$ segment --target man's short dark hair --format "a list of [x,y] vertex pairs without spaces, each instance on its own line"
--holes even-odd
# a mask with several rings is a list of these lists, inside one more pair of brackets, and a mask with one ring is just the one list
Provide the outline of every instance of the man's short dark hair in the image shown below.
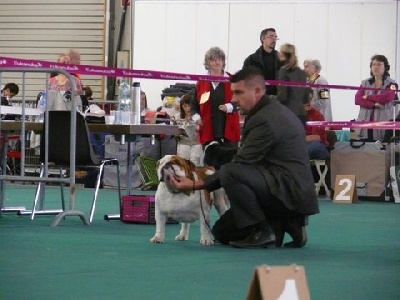
[[264,79],[263,74],[261,70],[257,68],[253,67],[246,67],[236,72],[232,77],[231,75],[230,82],[232,83],[236,83],[243,80],[247,81],[256,77],[261,77],[263,81]]
[[8,83],[4,86],[3,90],[9,89],[10,93],[14,95],[17,95],[19,91],[19,88],[17,84],[13,83]]
[[93,92],[90,86],[86,86],[81,89],[85,92],[85,94],[88,100],[92,100]]
[[276,32],[275,28],[265,28],[267,29],[263,29],[260,34],[260,38],[261,44],[264,38],[268,33],[269,32]]

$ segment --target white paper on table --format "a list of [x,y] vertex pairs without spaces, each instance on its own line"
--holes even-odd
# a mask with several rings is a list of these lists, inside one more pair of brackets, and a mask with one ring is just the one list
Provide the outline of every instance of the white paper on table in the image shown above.
[[[0,112],[2,115],[5,114],[22,115],[22,107],[20,106],[11,106],[1,105],[1,110]],[[30,116],[28,115],[34,116],[39,115],[41,114],[41,110],[36,108],[25,108],[25,115]]]

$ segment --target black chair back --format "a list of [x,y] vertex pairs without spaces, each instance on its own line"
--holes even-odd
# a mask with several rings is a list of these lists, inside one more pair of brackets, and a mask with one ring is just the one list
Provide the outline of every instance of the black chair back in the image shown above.
[[[49,111],[49,134],[48,157],[48,161],[57,165],[70,165],[70,140],[71,132],[70,128],[71,124],[71,111]],[[100,165],[100,160],[95,154],[91,145],[90,140],[89,131],[83,115],[76,111],[76,159],[75,165]],[[41,135],[40,157],[42,162],[44,162],[45,144],[45,132],[43,131]]]

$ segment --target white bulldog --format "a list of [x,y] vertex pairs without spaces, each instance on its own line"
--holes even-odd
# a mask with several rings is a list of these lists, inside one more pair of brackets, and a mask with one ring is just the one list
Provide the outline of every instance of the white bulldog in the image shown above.
[[165,226],[167,218],[171,217],[178,221],[182,222],[180,232],[175,238],[175,240],[183,241],[188,240],[189,236],[190,223],[200,219],[200,230],[201,234],[200,241],[201,245],[213,245],[214,241],[210,226],[210,215],[211,205],[215,206],[219,215],[224,214],[227,209],[227,203],[225,199],[225,193],[222,188],[212,192],[211,193],[205,190],[201,190],[182,192],[173,188],[167,179],[167,175],[176,176],[185,176],[193,180],[201,179],[215,171],[212,167],[196,168],[193,163],[176,155],[167,155],[158,161],[157,172],[160,182],[157,189],[155,197],[155,209],[156,231],[155,235],[150,240],[150,242],[157,243],[163,243],[165,239]]

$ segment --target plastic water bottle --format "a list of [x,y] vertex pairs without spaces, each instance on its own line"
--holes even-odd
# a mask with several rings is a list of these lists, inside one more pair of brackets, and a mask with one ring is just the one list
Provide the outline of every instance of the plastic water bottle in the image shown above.
[[123,79],[119,87],[118,109],[119,113],[119,124],[130,124],[131,104],[131,96],[130,87],[126,79]]
[[141,96],[140,83],[135,81],[132,85],[132,91],[131,95],[132,95],[131,99],[132,103],[131,108],[131,116],[133,116],[133,119],[131,123],[135,125],[139,125],[141,120],[141,109],[140,105],[141,99],[140,101]]
[[37,107],[40,111],[39,120],[39,122],[44,122],[44,116],[46,109],[46,93],[42,91],[38,102]]

